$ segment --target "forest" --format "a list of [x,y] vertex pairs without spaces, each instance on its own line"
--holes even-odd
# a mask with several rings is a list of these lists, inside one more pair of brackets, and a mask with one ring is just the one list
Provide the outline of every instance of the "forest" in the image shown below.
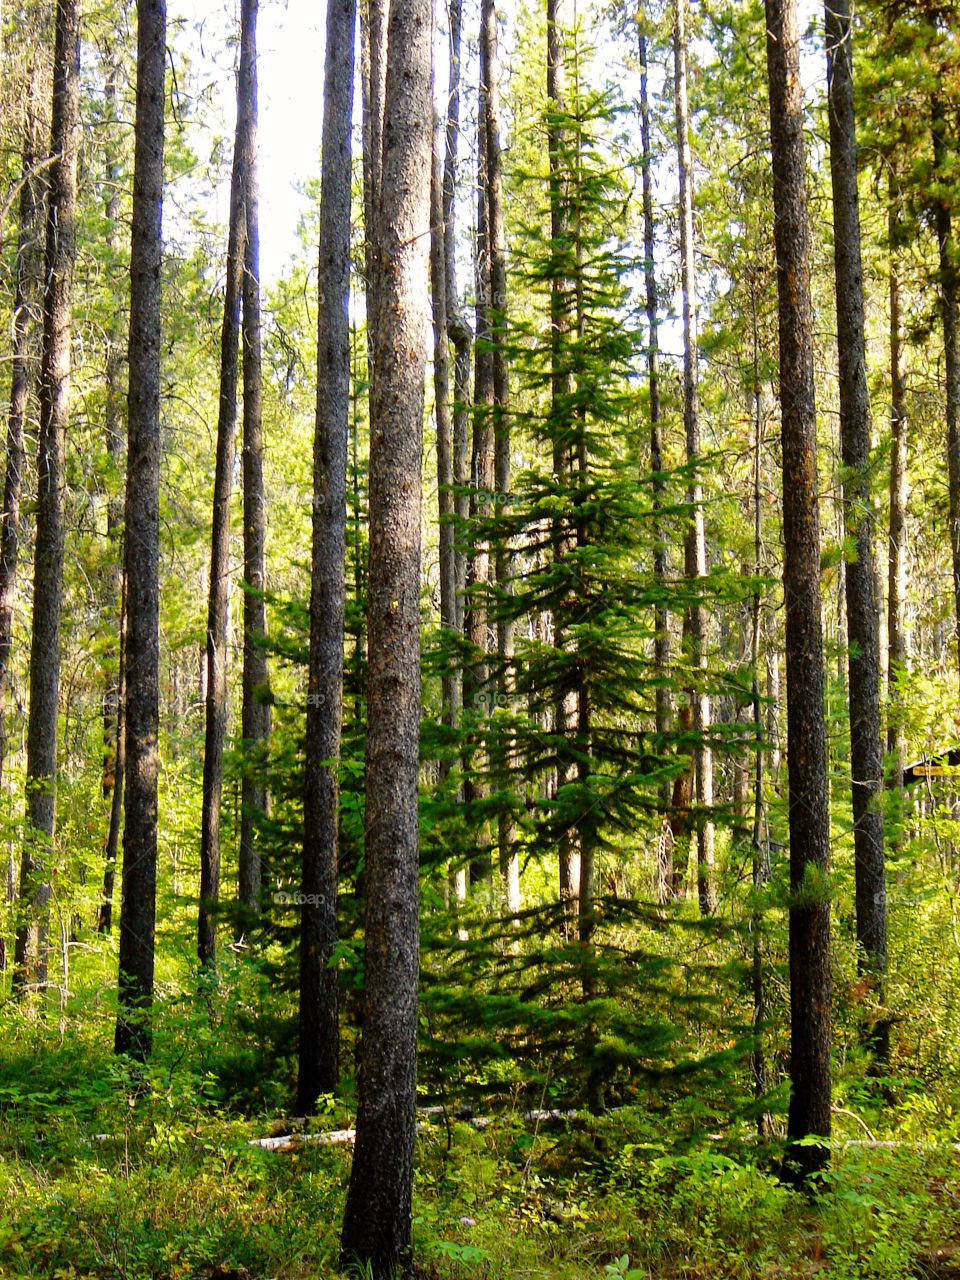
[[261,137],[262,17],[301,23],[306,6],[247,0],[168,14],[166,0],[6,0],[0,12],[0,399],[4,414],[0,556],[0,1278],[32,1280],[302,1280],[343,1274],[373,1280],[720,1280],[960,1277],[960,261],[960,7],[948,0],[647,0],[578,5],[568,0],[326,0],[313,97],[321,152],[290,139],[301,218],[292,251],[277,252]]

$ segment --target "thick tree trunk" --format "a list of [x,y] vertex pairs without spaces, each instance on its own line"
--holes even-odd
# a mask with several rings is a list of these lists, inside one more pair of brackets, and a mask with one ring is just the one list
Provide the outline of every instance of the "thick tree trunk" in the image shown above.
[[[258,151],[257,0],[243,0],[241,7],[242,38],[239,91],[245,105],[244,168],[245,243],[242,300],[243,443],[242,448],[244,592],[243,605],[243,655],[241,733],[244,752],[252,758],[242,772],[241,793],[238,899],[248,918],[260,910],[261,868],[257,837],[259,815],[267,810],[269,801],[263,777],[262,755],[270,736],[272,719],[267,658],[263,640],[266,630],[266,510],[263,473],[262,388]],[[246,927],[243,915],[238,918],[238,929]]]
[[341,1242],[343,1262],[368,1267],[376,1280],[410,1268],[413,1155],[416,1119],[416,1052],[418,960],[418,774],[420,701],[419,640],[421,460],[432,125],[432,10],[427,0],[392,0],[387,28],[390,56],[385,85],[380,195],[376,213],[374,252],[375,373],[371,419],[370,488],[369,676],[366,757],[366,888],[364,1017],[355,1149]]
[[[64,526],[65,457],[70,391],[73,274],[76,253],[75,224],[78,149],[80,137],[79,98],[80,13],[78,0],[57,0],[51,135],[51,153],[59,157],[51,169],[46,228],[43,345],[39,393],[40,405],[37,518],[34,558],[33,611],[30,664],[30,697],[27,736],[27,835],[21,867],[20,897],[24,913],[16,936],[14,989],[21,993],[31,976],[39,987],[46,983],[45,916],[51,893],[48,877],[54,852],[55,806]],[[36,931],[36,949],[31,957],[30,934]]]
[[342,706],[346,552],[346,495],[350,392],[350,341],[348,311],[350,279],[351,148],[355,9],[354,0],[338,0],[328,6],[327,18],[318,287],[317,401],[314,458],[312,573],[304,806],[300,970],[298,1112],[310,1115],[320,1093],[336,1090],[339,1074],[338,973],[330,964],[337,938],[338,784]]
[[228,716],[227,643],[229,622],[231,505],[236,433],[241,301],[246,236],[245,187],[250,138],[249,102],[244,83],[245,62],[250,58],[241,38],[241,61],[237,84],[237,117],[231,183],[227,257],[221,341],[217,437],[213,502],[212,535],[205,659],[206,670],[205,729],[200,855],[200,903],[198,919],[198,958],[201,965],[213,971],[216,964],[216,913],[218,904],[221,858],[220,838],[224,745]]
[[[855,886],[858,971],[874,982],[877,997],[882,1003],[886,965],[886,910],[883,819],[880,807],[883,777],[880,717],[880,669],[877,602],[875,590],[872,498],[870,490],[870,411],[867,381],[851,32],[849,0],[825,0],[831,174],[834,217],[834,255],[838,335],[841,451],[844,468],[843,491],[844,533],[857,549],[845,565],[855,866]],[[872,1044],[879,1059],[886,1060],[888,1049],[887,1022],[879,1022]]]
[[156,898],[159,681],[159,592],[160,372],[163,167],[166,45],[166,9],[164,0],[138,0],[138,35],[135,146],[131,249],[131,300],[128,357],[128,459],[125,516],[125,573],[128,594],[127,607],[126,786],[119,952],[119,1009],[114,1050],[144,1061],[151,1047],[150,1013],[153,993]]
[[783,472],[784,565],[786,632],[790,863],[792,901],[789,914],[789,959],[791,990],[791,1085],[785,1177],[799,1184],[826,1165],[830,1152],[824,1144],[799,1145],[808,1134],[829,1138],[831,1118],[830,1031],[831,979],[830,969],[829,838],[823,698],[824,683],[820,589],[820,540],[817,479],[817,454],[802,97],[799,63],[799,35],[795,0],[766,0],[767,51],[774,188],[774,228],[777,260]]
[[[685,539],[685,575],[694,592],[700,591],[706,574],[706,549],[700,464],[696,252],[693,207],[693,173],[689,134],[688,86],[687,82],[688,12],[687,0],[674,0],[675,107],[679,171],[681,276],[684,353],[683,386],[683,410],[687,466],[691,470],[686,499],[690,507],[689,525]],[[710,697],[704,686],[707,662],[706,643],[706,609],[699,599],[689,608],[685,628],[689,644],[689,659],[695,681],[690,691],[697,745],[695,751],[695,780],[697,805],[698,899],[701,915],[711,914],[716,908],[714,865],[714,826],[708,814],[713,804],[713,756],[708,741],[711,719]]]

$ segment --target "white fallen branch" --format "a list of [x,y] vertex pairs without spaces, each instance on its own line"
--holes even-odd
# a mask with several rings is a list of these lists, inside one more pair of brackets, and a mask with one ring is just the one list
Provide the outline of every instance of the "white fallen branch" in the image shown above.
[[[352,1144],[356,1138],[353,1128],[313,1134],[295,1133],[268,1138],[250,1139],[249,1144],[265,1150],[284,1152],[294,1150],[300,1146],[312,1144]],[[575,1110],[532,1110],[524,1113],[521,1117],[524,1122],[539,1124],[577,1119],[583,1114]],[[451,1117],[481,1130],[488,1127],[501,1117],[483,1116],[462,1119],[455,1115]],[[433,1120],[441,1118],[444,1114],[444,1107],[421,1108],[419,1113]],[[427,1131],[433,1126],[419,1122],[416,1127],[417,1134]]]
[[351,1128],[312,1134],[297,1133],[272,1137],[249,1140],[249,1144],[265,1150],[278,1151],[291,1151],[302,1145],[319,1144],[352,1144],[355,1139],[355,1130]]

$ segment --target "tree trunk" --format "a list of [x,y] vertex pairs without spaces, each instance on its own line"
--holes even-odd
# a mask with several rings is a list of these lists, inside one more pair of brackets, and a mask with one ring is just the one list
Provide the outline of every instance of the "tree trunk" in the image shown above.
[[101,933],[111,933],[113,914],[113,898],[116,874],[116,863],[122,828],[125,771],[126,679],[125,675],[127,634],[126,611],[126,582],[121,570],[121,593],[119,611],[119,632],[117,645],[116,716],[114,727],[114,757],[113,761],[114,779],[110,797],[110,810],[105,852],[103,890],[98,916],[97,931]]
[[153,991],[156,896],[159,675],[159,590],[160,372],[163,167],[166,45],[166,9],[164,0],[139,0],[134,175],[131,247],[131,299],[128,356],[128,458],[125,515],[125,573],[128,595],[127,607],[126,786],[119,952],[119,1009],[114,1050],[144,1061],[151,1047],[150,1015]]
[[[674,0],[675,107],[679,169],[681,278],[684,351],[683,386],[683,409],[687,467],[691,470],[686,499],[690,507],[690,521],[685,539],[685,575],[694,593],[701,591],[706,572],[706,553],[702,485],[700,478],[700,430],[699,415],[696,250],[693,209],[693,175],[689,133],[687,73],[687,0]],[[714,878],[714,826],[708,815],[713,803],[713,757],[708,741],[711,719],[710,697],[704,686],[707,662],[706,643],[706,610],[700,598],[689,609],[685,628],[689,642],[689,658],[694,680],[690,693],[697,744],[695,750],[695,780],[697,805],[698,899],[701,915],[711,914],[717,905]]]
[[304,832],[300,956],[298,1113],[311,1114],[319,1094],[337,1089],[339,1071],[338,972],[330,963],[337,938],[338,776],[342,704],[346,553],[346,496],[350,393],[350,340],[348,314],[350,273],[351,151],[355,8],[354,0],[341,0],[328,6],[327,19],[318,288],[317,402],[314,459],[311,624],[304,787]]
[[[867,383],[851,33],[849,0],[827,0],[825,5],[830,139],[830,159],[834,213],[834,254],[838,333],[841,449],[844,468],[843,493],[844,532],[847,539],[855,541],[856,552],[845,564],[849,696],[855,861],[855,883],[858,971],[871,978],[882,1003],[886,965],[886,908],[883,817],[879,806],[883,782],[879,696],[880,668],[874,565],[872,497],[870,491],[870,410]],[[889,1050],[885,1020],[877,1024],[872,1043],[878,1058],[885,1062]]]
[[[641,26],[639,38],[640,84],[640,119],[642,154],[642,198],[643,214],[645,301],[648,331],[647,360],[650,436],[650,468],[653,479],[653,568],[658,597],[654,610],[654,662],[657,679],[655,725],[660,744],[664,743],[670,730],[672,718],[672,695],[667,683],[670,660],[669,614],[662,601],[666,599],[667,549],[660,515],[664,499],[663,458],[660,393],[658,318],[653,191],[653,154],[651,142],[646,33]],[[658,842],[657,897],[662,901],[673,895],[673,840],[662,839]],[[672,792],[669,777],[660,783],[660,805],[665,815],[669,809]],[[638,21],[646,21],[642,13]]]
[[[753,790],[752,879],[755,901],[751,919],[751,982],[753,1002],[751,1032],[754,1042],[751,1051],[751,1065],[755,1099],[760,1100],[767,1091],[767,1070],[762,1038],[767,1018],[764,975],[764,920],[760,895],[769,875],[769,848],[766,836],[763,789],[764,779],[764,727],[759,675],[762,613],[762,588],[760,582],[763,555],[762,532],[762,462],[764,443],[764,423],[761,400],[760,362],[757,289],[753,288],[751,297],[754,431],[753,488],[754,543],[752,572],[756,583],[752,597],[750,649],[752,673],[751,688],[751,703],[755,729]],[[769,1129],[769,1116],[761,1110],[757,1117],[758,1136],[762,1139],[766,1137]]]
[[371,420],[370,487],[369,675],[366,756],[366,849],[365,998],[355,1149],[341,1242],[343,1262],[369,1268],[374,1280],[410,1269],[413,1156],[416,1120],[416,1053],[418,958],[418,777],[420,701],[420,571],[421,461],[432,118],[432,10],[427,0],[392,0],[387,28],[390,55],[384,94],[380,196],[376,212],[374,255],[375,372]]
[[[485,150],[485,191],[480,194],[486,205],[487,254],[489,262],[489,312],[486,325],[491,345],[493,409],[494,487],[500,516],[511,491],[511,434],[509,414],[509,383],[506,341],[507,280],[502,166],[500,135],[500,109],[498,44],[498,18],[495,0],[483,0],[481,7],[480,56],[483,112],[482,127]],[[516,850],[516,825],[510,798],[515,741],[508,728],[502,724],[497,734],[497,785],[501,798],[498,810],[498,853],[503,900],[508,911],[515,912],[520,908],[519,867]],[[502,603],[497,621],[497,647],[500,675],[497,684],[498,702],[506,722],[512,716],[514,636],[514,622],[503,614]],[[494,576],[501,598],[512,594],[513,553],[508,539],[500,535],[494,552]]]
[[[453,403],[451,407],[449,475],[454,490],[448,509],[452,522],[449,537],[453,596],[447,612],[454,630],[462,635],[464,631],[466,571],[467,560],[462,534],[470,513],[469,437],[471,350],[473,336],[461,305],[457,283],[455,222],[459,140],[462,0],[449,0],[449,75],[441,199],[443,238],[442,249],[445,293],[444,318],[447,334],[454,350]],[[458,725],[463,699],[463,672],[456,663],[450,675],[448,720],[453,729]],[[452,884],[456,900],[464,901],[467,889],[467,867],[458,866],[453,869]]]
[[[119,481],[124,465],[124,426],[122,418],[122,356],[119,309],[113,313],[106,337],[105,370],[105,447],[111,462],[107,508],[107,561],[104,586],[104,612],[111,622],[118,622],[118,639],[109,638],[105,648],[103,708],[104,747],[102,791],[104,800],[109,803],[109,821],[104,853],[103,894],[98,914],[98,932],[110,932],[112,924],[112,900],[121,827],[123,789],[122,700],[122,641],[124,626],[124,592],[122,558],[123,504]],[[104,242],[112,253],[116,248],[119,228],[121,168],[118,131],[117,83],[120,73],[119,54],[110,49],[105,91],[109,128],[105,174],[105,214],[107,226]]]
[[[563,260],[570,230],[566,194],[565,132],[562,119],[566,106],[564,34],[557,0],[547,0],[547,66],[549,194],[552,254],[558,263]],[[550,317],[551,374],[550,378],[551,414],[564,414],[573,394],[572,377],[566,353],[572,322],[572,283],[554,266],[551,272]],[[564,934],[571,937],[576,931],[575,919],[580,892],[580,854],[575,826],[569,823],[564,825],[558,851],[560,900],[566,907]],[[577,729],[577,691],[562,689],[554,706],[554,732],[557,739],[556,795],[574,780],[577,770],[575,759],[566,746]],[[554,433],[553,472],[557,485],[569,485],[573,461],[572,439],[558,428]],[[571,552],[573,541],[560,516],[554,520],[551,535],[553,559],[559,563]],[[554,617],[553,648],[561,650],[564,642],[561,619]]]
[[[490,787],[486,779],[486,745],[490,736],[493,701],[487,657],[489,650],[486,594],[491,574],[491,558],[488,532],[477,527],[491,518],[494,483],[494,405],[495,399],[492,318],[492,289],[488,205],[488,137],[486,127],[489,92],[481,62],[477,138],[478,167],[475,257],[476,329],[470,487],[471,551],[468,555],[464,633],[471,648],[471,660],[464,673],[464,702],[479,728],[475,731],[464,770],[466,802],[476,806],[487,799]],[[475,885],[491,881],[490,831],[483,821],[476,832],[477,853],[470,863],[470,879]]]
[[820,590],[820,540],[817,477],[817,452],[802,101],[796,0],[766,0],[767,51],[774,192],[774,226],[778,280],[786,637],[790,863],[789,959],[791,990],[791,1093],[784,1177],[799,1184],[826,1165],[830,1152],[825,1144],[799,1145],[807,1135],[830,1137],[830,980],[829,829],[823,701],[824,680]]
[[210,588],[206,620],[206,730],[204,742],[204,799],[202,803],[200,835],[200,911],[197,922],[197,958],[208,970],[216,967],[216,908],[220,891],[220,808],[223,791],[223,751],[227,725],[227,636],[230,601],[230,496],[233,492],[233,463],[237,424],[237,389],[244,240],[246,236],[243,207],[244,115],[246,115],[237,80],[237,131],[233,151],[233,172],[230,176],[230,218],[227,249],[227,279],[224,286],[223,319],[220,335],[220,390],[218,419],[216,423],[216,459],[210,559]]
[[216,965],[216,915],[218,903],[221,859],[220,837],[223,773],[223,754],[228,716],[227,655],[230,585],[230,524],[237,412],[241,295],[243,284],[246,231],[245,200],[246,167],[250,143],[250,105],[244,82],[244,70],[249,77],[249,48],[245,49],[241,35],[241,60],[237,83],[237,117],[231,181],[227,258],[221,339],[218,414],[205,663],[206,667],[205,732],[200,853],[200,903],[198,919],[198,957],[200,965],[212,971]]
[[[903,803],[903,771],[906,760],[906,732],[899,682],[907,667],[908,657],[906,636],[908,462],[907,413],[903,358],[903,341],[901,311],[901,270],[899,195],[896,176],[894,172],[890,177],[888,228],[890,248],[889,278],[890,372],[891,398],[891,454],[889,488],[888,565],[888,650],[887,683],[890,712],[887,737],[887,750],[893,756],[892,780]],[[899,835],[894,835],[893,846],[900,847]],[[899,830],[899,811],[894,829]]]
[[[27,835],[21,867],[20,896],[24,913],[16,936],[14,990],[22,992],[32,976],[39,987],[46,983],[45,916],[51,893],[48,877],[54,853],[55,805],[64,526],[65,455],[70,392],[73,272],[76,254],[75,221],[78,152],[80,136],[79,99],[80,12],[78,0],[57,0],[51,135],[51,153],[59,157],[51,169],[46,227],[43,344],[39,392],[40,408],[37,515],[30,667],[30,696],[27,735]],[[31,956],[30,934],[36,930],[36,949]]]
[[30,68],[23,139],[22,182],[19,200],[16,275],[12,322],[13,333],[10,395],[2,514],[0,518],[0,780],[2,776],[7,744],[6,710],[10,679],[13,611],[16,597],[20,542],[20,513],[25,452],[23,430],[34,380],[33,362],[38,302],[42,281],[42,256],[40,252],[40,222],[43,206],[42,179],[34,173],[40,141],[35,99],[39,78],[37,70]]
[[[958,277],[957,254],[952,226],[952,213],[948,198],[941,195],[936,202],[935,218],[938,243],[940,275],[940,298],[943,332],[945,369],[949,514],[955,612],[955,635],[957,639],[957,657],[960,664],[960,325],[958,321]],[[947,152],[947,129],[941,104],[936,99],[933,104],[933,140],[935,172],[944,182],[951,166]]]
[[[242,301],[243,442],[242,446],[244,591],[243,606],[243,656],[241,734],[244,752],[250,756],[242,773],[238,897],[248,919],[260,910],[261,868],[257,837],[259,815],[268,809],[269,800],[263,777],[263,754],[271,734],[271,709],[268,665],[263,640],[266,630],[266,510],[263,475],[262,392],[258,161],[257,0],[245,0],[241,7],[242,40],[239,91],[245,105],[244,168],[245,244]],[[246,927],[243,915],[238,918],[238,930]]]

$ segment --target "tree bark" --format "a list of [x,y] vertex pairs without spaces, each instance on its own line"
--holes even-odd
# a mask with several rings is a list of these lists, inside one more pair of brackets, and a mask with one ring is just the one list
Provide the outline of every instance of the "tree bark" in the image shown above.
[[110,795],[110,807],[108,831],[106,840],[102,899],[98,915],[97,932],[109,933],[112,928],[116,863],[122,829],[124,791],[125,787],[126,683],[125,675],[127,634],[126,613],[126,583],[121,570],[121,593],[119,609],[119,632],[117,645],[116,710],[114,733],[113,785]]
[[[511,491],[511,433],[509,413],[509,378],[506,345],[507,281],[503,186],[500,132],[500,99],[498,49],[498,18],[495,0],[482,0],[481,11],[480,56],[486,187],[480,198],[485,199],[490,292],[487,325],[491,346],[493,414],[494,489],[500,515]],[[515,745],[510,729],[504,723],[497,736],[497,785],[501,798],[498,809],[498,854],[503,899],[508,912],[520,910],[519,867],[516,850],[516,824],[509,796]],[[503,721],[510,721],[513,693],[514,621],[504,614],[503,599],[511,594],[515,559],[508,539],[500,535],[494,550],[494,575],[501,601],[496,627],[499,676],[497,688]]]
[[[464,702],[479,727],[473,735],[464,769],[466,804],[479,806],[488,796],[486,749],[493,703],[490,681],[487,595],[491,572],[491,551],[488,531],[479,529],[492,515],[495,441],[494,436],[495,395],[492,322],[492,286],[489,229],[488,180],[488,135],[486,127],[489,92],[481,62],[477,132],[477,222],[474,246],[476,338],[474,361],[474,381],[469,512],[471,527],[466,575],[465,635],[471,649],[471,659],[464,672]],[[490,832],[486,822],[481,822],[475,836],[477,851],[470,864],[470,880],[477,885],[491,881]]]
[[237,80],[237,116],[231,182],[227,258],[221,338],[217,436],[213,505],[211,551],[205,658],[206,672],[205,729],[200,854],[200,903],[198,917],[198,959],[201,966],[213,972],[216,965],[216,914],[218,905],[221,857],[220,839],[224,745],[228,717],[227,644],[229,622],[231,505],[236,433],[241,301],[246,236],[245,187],[250,141],[250,104],[244,80],[245,63],[249,61],[249,48],[245,49],[241,32],[241,66]]
[[[269,800],[263,776],[263,754],[270,736],[272,720],[267,657],[263,642],[266,629],[266,509],[263,475],[262,387],[258,151],[257,0],[245,0],[241,7],[242,40],[239,91],[245,103],[244,172],[245,246],[242,290],[242,316],[243,442],[242,446],[244,590],[243,607],[243,655],[241,733],[244,753],[248,758],[242,773],[238,897],[247,919],[260,911],[261,868],[257,837],[259,815],[268,810]],[[242,914],[237,928],[246,926]]]
[[418,960],[418,776],[420,703],[419,636],[421,459],[432,126],[432,10],[428,0],[392,0],[387,27],[389,55],[384,97],[380,195],[376,211],[374,264],[375,368],[371,422],[370,483],[369,681],[366,756],[366,889],[364,1017],[355,1149],[341,1242],[343,1262],[369,1268],[375,1280],[410,1268],[413,1157],[416,1117],[416,1051]]
[[[641,26],[639,38],[640,83],[640,120],[642,155],[642,188],[645,300],[648,333],[647,350],[648,410],[650,429],[650,466],[653,482],[653,568],[658,597],[654,610],[654,661],[657,678],[655,725],[659,741],[664,743],[672,723],[672,695],[667,683],[670,660],[669,614],[662,601],[666,599],[667,547],[660,514],[664,500],[663,457],[660,393],[658,315],[658,293],[656,275],[654,208],[653,199],[653,153],[651,141],[646,33]],[[657,883],[659,900],[665,901],[673,895],[673,841],[662,838],[658,843]],[[664,814],[668,814],[672,793],[669,777],[660,783],[660,803]]]
[[328,5],[327,18],[318,287],[317,401],[314,458],[312,578],[304,804],[300,970],[298,1113],[311,1114],[319,1094],[336,1090],[339,1073],[338,972],[330,965],[337,939],[338,777],[342,707],[346,550],[346,495],[350,392],[350,341],[348,311],[350,273],[351,151],[355,8],[354,0],[339,0]]
[[[690,472],[686,499],[690,508],[689,524],[685,539],[685,575],[694,594],[701,591],[706,572],[706,552],[702,484],[699,472],[701,447],[699,414],[696,249],[693,209],[693,175],[689,130],[687,59],[688,41],[688,0],[674,0],[675,107],[679,172],[681,277],[684,356],[683,379],[683,410],[687,465]],[[706,610],[699,597],[688,609],[685,630],[689,639],[689,659],[695,680],[690,693],[697,744],[695,750],[695,780],[697,805],[698,899],[701,915],[711,914],[717,905],[714,878],[714,827],[709,815],[713,802],[713,756],[708,740],[711,720],[710,698],[704,686],[707,662],[706,643]]]
[[30,68],[23,138],[22,182],[19,199],[16,274],[12,322],[13,332],[10,393],[2,513],[0,517],[0,776],[1,780],[7,745],[6,709],[10,680],[13,612],[16,596],[19,561],[23,470],[25,461],[24,427],[31,391],[35,381],[34,362],[38,301],[42,285],[42,256],[39,252],[43,203],[42,178],[34,173],[40,141],[36,104],[39,76],[35,68]]
[[[117,640],[109,639],[105,649],[103,708],[104,744],[102,794],[110,809],[104,853],[103,894],[98,914],[98,932],[110,932],[112,925],[112,903],[121,828],[124,768],[122,686],[124,615],[123,554],[123,501],[119,481],[124,465],[124,425],[121,405],[122,389],[122,356],[119,308],[113,313],[106,337],[105,370],[105,447],[111,463],[107,509],[107,562],[104,586],[104,610],[111,623],[117,620]],[[121,169],[116,85],[120,75],[119,55],[111,48],[105,87],[108,123],[107,153],[105,167],[105,214],[107,225],[105,242],[111,253],[116,247],[119,228]]]
[[[896,175],[892,172],[890,180],[888,221],[889,251],[889,312],[891,411],[891,454],[889,488],[888,565],[888,640],[887,685],[891,712],[887,736],[887,750],[893,756],[892,780],[903,802],[903,771],[906,761],[906,732],[898,681],[907,670],[908,656],[906,634],[908,464],[908,443],[906,393],[903,365],[903,340],[901,310],[901,271],[899,194]],[[899,838],[895,836],[892,844],[899,847]]]
[[[871,424],[867,381],[851,25],[849,0],[825,0],[831,176],[834,218],[834,256],[838,336],[841,450],[843,465],[843,509],[845,537],[856,549],[845,565],[854,840],[856,923],[859,973],[874,982],[877,999],[882,1003],[886,965],[886,909],[883,820],[880,804],[883,780],[880,716],[880,666],[873,538],[874,515],[869,481]],[[888,1023],[884,1020],[877,1022],[871,1043],[881,1062],[888,1058]]]
[[119,1009],[114,1050],[144,1062],[151,1048],[150,1016],[153,992],[156,898],[159,681],[159,591],[160,372],[163,167],[166,45],[166,9],[164,0],[139,0],[134,173],[131,246],[131,300],[128,357],[128,458],[125,515],[125,572],[128,594],[127,611],[126,786],[119,952]]
[[[58,158],[51,168],[46,227],[43,341],[39,394],[38,487],[30,667],[30,697],[27,736],[27,835],[21,867],[20,897],[25,914],[18,928],[15,947],[14,990],[21,994],[30,978],[31,965],[37,986],[46,983],[45,916],[51,893],[48,877],[54,853],[55,803],[64,530],[65,455],[70,393],[73,276],[76,253],[75,222],[78,153],[80,136],[79,99],[80,12],[78,0],[57,0],[50,152]],[[31,957],[30,933],[36,930],[36,949]]]
[[828,1163],[827,1145],[798,1145],[806,1135],[830,1137],[830,980],[829,829],[823,701],[824,681],[820,589],[820,539],[817,480],[817,454],[802,97],[799,63],[799,35],[795,0],[765,0],[779,318],[784,540],[791,905],[789,913],[789,948],[791,1028],[791,1093],[784,1177],[801,1184]]
[[[939,252],[941,317],[943,330],[946,403],[949,515],[958,664],[960,662],[960,324],[958,320],[958,275],[957,252],[953,234],[951,205],[947,196],[941,193],[936,200],[935,221]],[[947,128],[942,107],[938,100],[933,101],[933,133],[934,169],[941,182],[946,182],[950,164],[947,151]]]
[[[550,380],[551,412],[558,425],[554,427],[553,472],[557,485],[569,485],[573,461],[573,436],[558,426],[572,398],[573,382],[566,351],[573,322],[572,312],[573,284],[556,267],[563,260],[569,229],[566,186],[565,133],[562,116],[566,108],[565,44],[559,0],[547,0],[547,47],[548,149],[551,252],[556,261],[551,272],[550,313]],[[580,852],[574,825],[565,824],[558,847],[559,895],[567,908],[564,925],[565,936],[576,932],[575,919],[580,892]],[[577,729],[577,690],[561,690],[554,708],[554,733],[557,741],[556,792],[569,785],[576,776],[576,763],[566,745]],[[571,551],[573,543],[570,531],[564,527],[563,517],[555,518],[551,532],[553,561],[560,563]],[[561,619],[554,617],[553,647],[560,651],[564,642]]]

